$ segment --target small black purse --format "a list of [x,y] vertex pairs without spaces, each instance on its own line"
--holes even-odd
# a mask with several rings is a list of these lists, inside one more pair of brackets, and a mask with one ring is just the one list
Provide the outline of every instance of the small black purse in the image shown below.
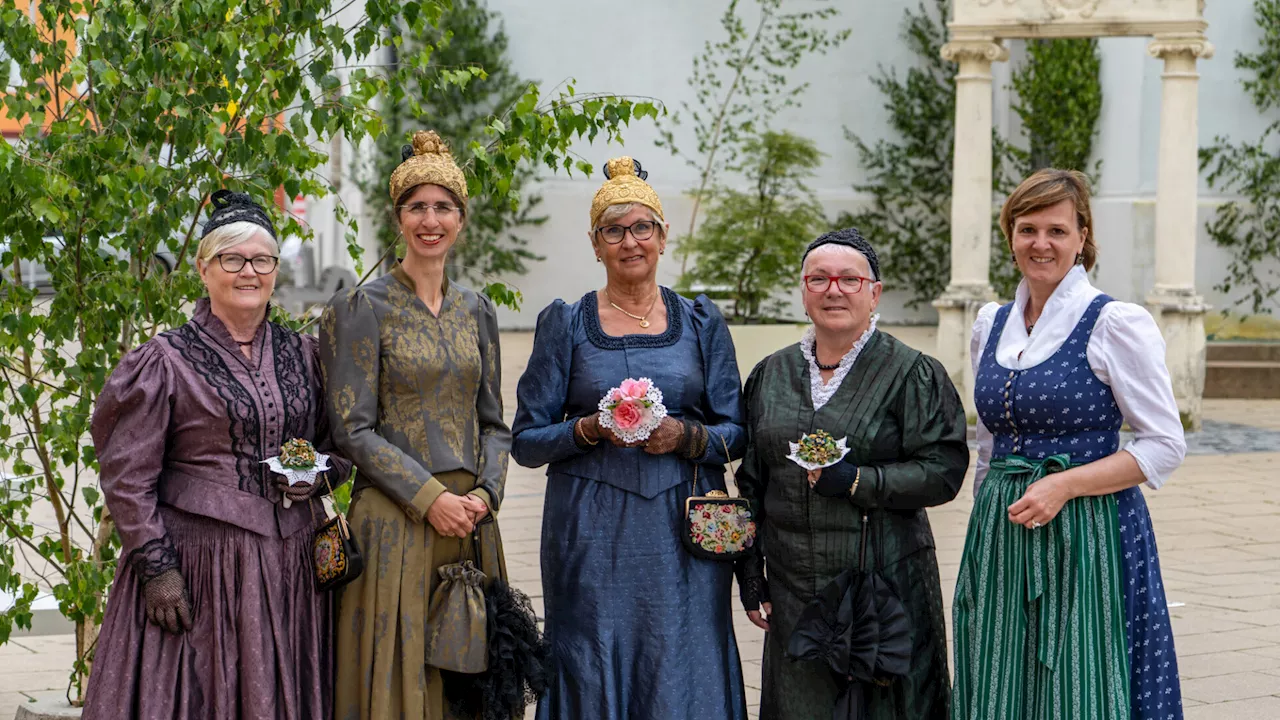
[[[733,498],[723,491],[713,490],[702,496],[697,495],[698,467],[695,463],[691,495],[686,501],[682,527],[681,538],[687,550],[697,558],[719,561],[735,561],[751,553],[756,540],[757,526],[750,500],[741,497]],[[721,440],[727,459],[729,455],[727,444],[722,437],[718,436]]]
[[[322,592],[333,590],[341,587],[358,578],[364,568],[364,560],[352,535],[345,517],[340,513],[322,523],[313,536],[313,559],[317,588]],[[331,496],[332,492],[326,472],[325,482]],[[314,516],[315,508],[313,503],[312,510]]]

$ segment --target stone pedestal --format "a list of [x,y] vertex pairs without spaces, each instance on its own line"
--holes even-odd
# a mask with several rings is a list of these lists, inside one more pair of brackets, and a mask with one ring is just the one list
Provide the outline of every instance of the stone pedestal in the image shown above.
[[936,357],[942,363],[961,396],[967,418],[972,422],[976,422],[976,410],[973,397],[974,377],[970,355],[971,330],[977,314],[983,305],[995,299],[995,294],[989,285],[975,286],[951,286],[943,295],[933,302],[939,316]]

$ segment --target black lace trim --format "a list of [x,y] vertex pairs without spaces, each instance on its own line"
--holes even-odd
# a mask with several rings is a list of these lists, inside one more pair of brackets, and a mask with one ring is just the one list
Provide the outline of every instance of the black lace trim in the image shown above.
[[606,350],[619,350],[629,348],[659,348],[674,345],[680,338],[683,332],[683,315],[680,296],[666,287],[660,287],[666,308],[667,320],[667,328],[664,333],[657,335],[631,334],[619,337],[606,334],[602,329],[600,323],[596,291],[588,292],[581,301],[584,317],[584,328],[590,342],[597,347]]
[[225,402],[229,421],[230,447],[236,463],[239,490],[266,497],[266,484],[263,480],[263,466],[258,461],[259,450],[258,440],[261,436],[261,421],[253,398],[223,360],[216,348],[209,344],[193,324],[189,323],[162,335],[177,352],[191,365]]
[[179,569],[179,556],[176,547],[168,536],[164,536],[150,541],[133,551],[130,555],[128,561],[132,568],[135,575],[144,583],[170,570]]
[[313,397],[314,387],[309,378],[305,358],[303,340],[299,334],[272,322],[272,341],[273,359],[278,386],[282,400],[281,434],[279,438],[282,443],[287,439],[311,437],[314,401]]
[[708,449],[708,432],[703,424],[695,420],[686,418],[682,421],[686,426],[686,438],[679,453],[687,460],[695,461],[705,456]]

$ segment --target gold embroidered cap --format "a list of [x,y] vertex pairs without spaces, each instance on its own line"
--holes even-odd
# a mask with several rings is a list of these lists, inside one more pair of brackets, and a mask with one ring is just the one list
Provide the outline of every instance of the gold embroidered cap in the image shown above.
[[600,217],[609,206],[630,203],[637,203],[650,207],[665,223],[665,218],[657,192],[646,181],[648,173],[641,169],[640,163],[627,155],[607,161],[604,172],[607,179],[595,195],[591,207],[591,229],[595,229]]
[[412,146],[405,145],[402,151],[405,160],[393,171],[390,180],[390,195],[393,203],[398,202],[405,191],[422,184],[435,184],[454,192],[465,207],[468,198],[466,179],[461,169],[454,160],[446,143],[433,131],[416,131],[413,137]]

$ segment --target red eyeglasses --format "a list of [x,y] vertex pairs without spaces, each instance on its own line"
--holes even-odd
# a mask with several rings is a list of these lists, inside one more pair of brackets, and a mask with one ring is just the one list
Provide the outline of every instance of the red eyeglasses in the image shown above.
[[841,293],[848,294],[858,294],[863,288],[864,284],[877,282],[873,279],[859,276],[840,276],[806,275],[803,279],[806,290],[816,294],[828,292],[832,282],[836,282]]

